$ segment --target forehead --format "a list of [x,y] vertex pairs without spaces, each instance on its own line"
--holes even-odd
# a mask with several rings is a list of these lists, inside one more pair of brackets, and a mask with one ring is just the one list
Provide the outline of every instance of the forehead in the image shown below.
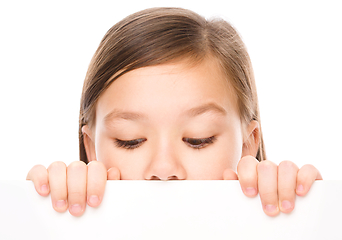
[[211,60],[205,60],[198,64],[192,64],[185,61],[154,66],[145,67],[133,70],[116,79],[100,97],[97,103],[96,110],[96,119],[103,118],[109,113],[117,110],[153,113],[154,110],[160,115],[168,112],[173,114],[190,109],[197,106],[213,103],[224,108],[227,112],[236,110],[237,106],[237,98],[229,83],[229,77],[224,74],[217,61]]

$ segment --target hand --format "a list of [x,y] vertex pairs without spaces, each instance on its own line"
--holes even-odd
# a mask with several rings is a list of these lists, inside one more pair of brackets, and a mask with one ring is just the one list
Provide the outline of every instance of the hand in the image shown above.
[[254,197],[259,193],[264,212],[271,217],[276,215],[280,212],[289,213],[294,209],[296,193],[299,196],[303,196],[307,194],[315,180],[322,180],[322,177],[318,170],[312,165],[305,165],[300,169],[293,163],[289,161],[283,161],[278,166],[272,162],[267,160],[259,162],[252,156],[244,156],[239,162],[237,168],[237,175],[230,169],[225,170],[224,175],[225,180],[239,179],[242,190],[247,197]]
[[120,180],[120,173],[118,169],[112,168],[107,171],[103,163],[96,161],[92,161],[87,165],[81,161],[75,161],[67,167],[65,163],[61,162],[54,162],[47,169],[41,165],[34,166],[29,172],[26,179],[33,181],[36,191],[42,196],[47,196],[51,191],[51,199],[54,210],[58,212],[64,212],[68,209],[73,216],[81,216],[86,208],[86,201],[90,207],[95,207],[99,206],[103,198],[106,182],[108,180]]

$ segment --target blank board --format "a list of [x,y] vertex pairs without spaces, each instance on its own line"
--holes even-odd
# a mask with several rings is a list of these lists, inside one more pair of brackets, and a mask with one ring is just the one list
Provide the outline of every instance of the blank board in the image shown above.
[[73,217],[69,212],[58,213],[53,210],[50,197],[43,197],[36,194],[32,181],[0,181],[0,212],[1,224],[0,239],[4,240],[17,239],[110,239],[147,239],[151,240],[172,239],[254,239],[330,239],[342,239],[342,211],[341,207],[342,195],[342,181],[316,181],[306,197],[296,197],[296,205],[294,211],[290,214],[281,213],[275,217],[270,217],[264,214],[259,197],[248,198],[243,195],[238,181],[218,181],[214,180],[202,181],[135,181],[108,181],[104,198],[102,204],[97,208],[87,207],[85,213],[80,217]]

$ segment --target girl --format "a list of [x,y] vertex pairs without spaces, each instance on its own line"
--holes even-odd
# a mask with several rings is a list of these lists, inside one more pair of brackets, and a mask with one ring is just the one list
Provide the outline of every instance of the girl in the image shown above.
[[226,22],[222,20],[209,21],[191,11],[177,8],[155,8],[142,11],[129,16],[112,27],[103,38],[90,64],[84,84],[81,101],[79,129],[80,151],[80,161],[74,162],[67,166],[62,162],[54,162],[47,168],[38,164],[29,171],[27,179],[32,180],[38,193],[43,196],[51,194],[53,208],[60,213],[69,210],[72,215],[81,216],[87,204],[92,207],[98,206],[102,201],[106,180],[157,180],[214,179],[239,180],[244,194],[249,197],[255,197],[259,192],[264,212],[271,217],[281,212],[290,213],[295,205],[295,195],[305,196],[314,181],[322,178],[317,169],[311,165],[305,165],[300,169],[290,161],[281,162],[279,166],[267,160],[262,136],[256,88],[251,63],[245,47],[237,32]]

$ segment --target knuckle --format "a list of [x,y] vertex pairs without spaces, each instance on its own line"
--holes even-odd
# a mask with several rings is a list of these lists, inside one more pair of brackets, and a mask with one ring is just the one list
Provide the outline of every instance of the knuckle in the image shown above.
[[33,181],[37,179],[38,178],[44,178],[44,173],[48,170],[42,165],[36,165],[32,167],[30,171],[29,171],[27,175],[26,180],[31,180]]
[[257,168],[258,166],[258,170],[271,170],[275,168],[277,166],[274,163],[268,160],[263,160],[265,161],[259,162]]
[[98,177],[100,175],[107,176],[107,170],[103,163],[99,162],[95,162],[90,165],[88,165],[88,176],[94,176]]
[[316,171],[316,169],[313,165],[309,164],[306,164],[302,166],[302,169],[312,171]]
[[279,188],[279,194],[283,195],[284,196],[294,195],[295,193],[295,188],[285,187],[281,188]]
[[298,169],[297,165],[290,161],[286,160],[284,161],[283,161],[279,164],[279,168],[281,169],[294,170],[298,170]]
[[50,170],[55,169],[64,169],[66,168],[66,164],[64,162],[60,161],[55,161],[57,162],[53,162],[52,165],[51,163],[48,169]]
[[68,193],[68,198],[71,199],[81,199],[85,198],[85,192],[77,191],[72,191]]
[[249,156],[245,156],[240,159],[239,163],[243,164],[247,164],[251,162],[253,162],[257,163],[259,161],[257,160],[253,156],[247,155]]
[[314,166],[310,164],[307,164],[305,165],[300,169],[298,174],[298,178],[302,179],[306,179],[311,177],[317,175],[317,170]]
[[277,198],[277,193],[268,191],[264,192],[263,192],[259,190],[261,198],[264,200],[262,201],[269,202],[275,202]]
[[88,163],[87,166],[91,168],[95,167],[98,168],[104,167],[104,164],[102,162],[96,161],[92,161]]
[[86,168],[88,166],[82,161],[75,161],[71,163],[70,163],[68,167],[68,170],[73,169],[78,170],[82,170]]
[[250,175],[244,176],[239,175],[239,177],[241,184],[246,185],[256,185],[257,181],[256,175],[255,177],[249,174]]
[[293,164],[293,162],[286,160],[282,161],[279,165],[280,167],[280,165],[287,166],[292,166]]
[[43,165],[39,164],[34,166],[33,166],[31,170],[31,171],[34,170],[32,171],[37,171],[46,170],[46,169]]

